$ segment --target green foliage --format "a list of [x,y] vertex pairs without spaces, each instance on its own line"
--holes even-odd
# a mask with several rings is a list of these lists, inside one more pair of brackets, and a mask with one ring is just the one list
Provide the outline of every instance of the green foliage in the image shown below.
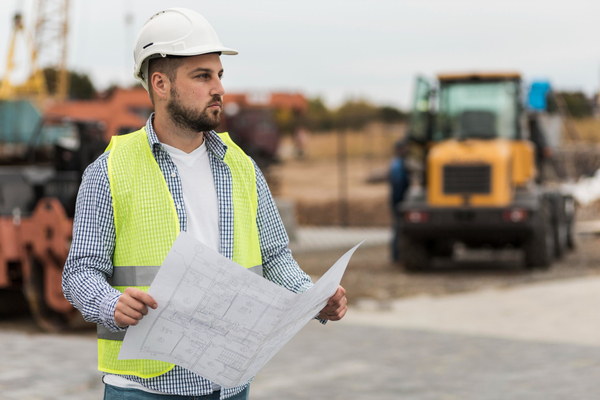
[[589,117],[593,115],[593,109],[590,101],[583,92],[561,92],[560,94],[562,95],[565,101],[567,107],[571,115],[576,118],[580,118]]
[[318,131],[329,130],[333,128],[333,117],[332,113],[325,105],[320,97],[309,99],[307,113],[303,116],[302,121],[307,128],[312,131]]
[[386,123],[397,123],[405,121],[407,119],[408,115],[400,110],[396,108],[389,106],[383,106],[379,108],[380,116],[380,120]]
[[[563,99],[570,114],[575,118],[583,118],[593,116],[593,111],[592,100],[587,98],[585,94],[581,92],[557,92],[556,95],[561,96]],[[547,97],[548,105],[548,112],[553,113],[559,111],[555,101],[554,96],[550,95]]]
[[[83,73],[78,73],[73,71],[69,71],[70,86],[69,91],[69,99],[84,100],[93,99],[96,95],[96,90],[88,75]],[[43,70],[50,94],[54,94],[56,92],[57,80],[57,69],[50,67]]]
[[332,110],[328,109],[321,98],[317,97],[309,100],[309,105],[307,113],[301,117],[300,124],[313,131],[324,131],[334,129],[360,129],[372,122],[379,121],[386,123],[396,123],[405,121],[407,117],[405,113],[398,109],[390,106],[377,106],[364,99],[349,99],[336,110]]
[[378,107],[364,100],[360,99],[358,100],[348,100],[334,113],[335,119],[334,126],[339,129],[360,129],[370,122],[378,119],[379,115],[379,111]]

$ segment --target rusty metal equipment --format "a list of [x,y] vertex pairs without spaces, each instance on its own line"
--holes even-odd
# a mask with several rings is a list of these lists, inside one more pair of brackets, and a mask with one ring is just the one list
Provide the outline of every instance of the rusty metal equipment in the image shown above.
[[64,208],[56,198],[43,198],[37,204],[32,215],[24,218],[16,208],[12,216],[0,216],[0,288],[23,288],[32,313],[40,327],[47,331],[57,331],[63,328],[77,312],[63,296],[61,286],[62,268],[68,254],[72,233],[72,220],[67,217]]
[[[27,151],[10,155],[10,165],[0,166],[0,289],[23,290],[31,311],[42,330],[56,332],[78,323],[81,319],[80,315],[64,297],[61,286],[62,272],[70,247],[76,194],[84,168],[103,151],[107,144],[103,138],[102,124],[91,121],[79,121],[44,118],[38,124],[37,131],[31,135]],[[50,143],[42,137],[50,132],[55,135],[57,131],[65,134]]]

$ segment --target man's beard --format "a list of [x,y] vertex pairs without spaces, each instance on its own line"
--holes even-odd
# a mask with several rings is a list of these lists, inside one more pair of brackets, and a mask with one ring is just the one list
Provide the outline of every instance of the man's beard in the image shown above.
[[[201,111],[185,107],[180,101],[178,93],[175,88],[171,88],[171,98],[167,105],[167,111],[174,122],[182,128],[196,132],[204,132],[214,130],[220,123],[220,110],[211,110],[205,109]],[[215,103],[222,104],[222,99],[220,95],[215,95],[209,104],[213,104]]]

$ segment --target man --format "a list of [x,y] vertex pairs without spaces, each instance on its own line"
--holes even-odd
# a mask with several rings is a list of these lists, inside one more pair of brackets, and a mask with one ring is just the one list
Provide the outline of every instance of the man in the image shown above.
[[552,149],[548,145],[547,140],[541,127],[536,113],[530,113],[528,117],[528,122],[530,134],[530,138],[534,145],[535,151],[535,163],[537,171],[536,182],[541,184],[545,181],[546,175],[545,167],[548,161],[552,161]]
[[[82,312],[85,319],[99,324],[99,369],[104,372],[105,399],[159,399],[163,398],[200,399],[248,399],[248,383],[235,388],[222,388],[184,368],[153,360],[117,360],[124,330],[130,325],[136,325],[156,303],[145,291],[156,271],[151,266],[160,266],[180,230],[186,231],[197,239],[247,268],[262,266],[264,277],[295,292],[304,291],[312,285],[310,279],[298,266],[287,247],[288,239],[263,176],[257,166],[225,135],[218,135],[212,130],[219,125],[223,96],[221,54],[236,55],[237,51],[223,47],[209,23],[197,13],[184,9],[169,9],[154,15],[142,28],[135,45],[135,75],[148,91],[155,108],[145,127],[134,133],[113,138],[108,150],[86,169],[78,195],[71,250],[63,274],[63,290],[67,299]],[[347,309],[344,289],[340,287],[318,316],[322,320],[341,320]]]
[[389,178],[391,197],[391,205],[394,224],[394,233],[391,245],[391,251],[392,261],[396,263],[400,261],[401,257],[400,250],[401,243],[400,230],[400,216],[399,206],[402,201],[409,186],[409,176],[404,159],[406,155],[407,145],[404,140],[398,140],[395,145],[395,155],[391,162],[389,173]]

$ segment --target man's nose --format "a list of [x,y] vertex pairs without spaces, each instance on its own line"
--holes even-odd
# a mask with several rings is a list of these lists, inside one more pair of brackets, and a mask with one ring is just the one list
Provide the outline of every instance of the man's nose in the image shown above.
[[210,94],[214,96],[215,95],[223,96],[225,92],[224,88],[220,79],[218,79],[217,78],[216,83],[213,87]]

